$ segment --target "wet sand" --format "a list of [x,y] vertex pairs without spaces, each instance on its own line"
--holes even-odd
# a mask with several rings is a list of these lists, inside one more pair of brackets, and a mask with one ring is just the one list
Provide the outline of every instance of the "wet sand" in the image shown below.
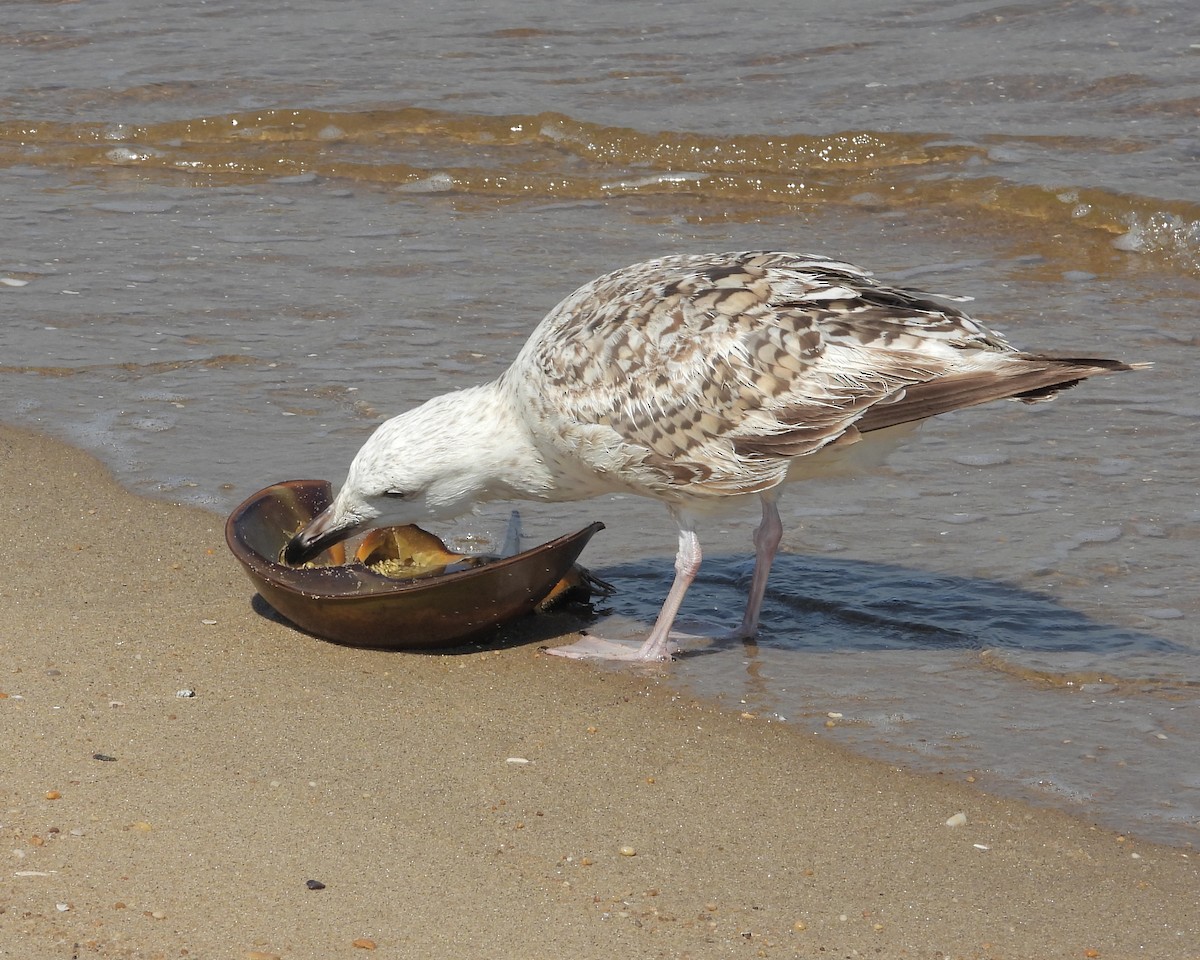
[[[662,682],[663,670],[619,673],[540,656],[535,643],[456,655],[400,655],[343,648],[308,637],[259,613],[251,587],[224,546],[220,516],[133,497],[115,485],[95,460],[40,436],[0,427],[5,554],[0,652],[0,857],[0,957],[567,957],[1156,957],[1200,957],[1200,862],[1196,855],[1115,835],[1060,813],[981,795],[974,788],[855,757],[795,729],[678,695]],[[944,825],[962,811],[966,825]]]

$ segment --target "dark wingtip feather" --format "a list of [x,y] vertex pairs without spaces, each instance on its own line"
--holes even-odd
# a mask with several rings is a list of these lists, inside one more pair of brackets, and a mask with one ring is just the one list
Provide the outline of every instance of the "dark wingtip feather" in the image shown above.
[[1100,358],[1080,358],[1058,357],[1047,355],[1028,356],[1032,361],[1050,361],[1070,367],[1076,367],[1083,374],[1079,377],[1013,394],[1009,398],[1026,403],[1036,403],[1053,399],[1057,394],[1073,387],[1094,375],[1138,370],[1153,367],[1152,362],[1128,363]]
[[1148,368],[1148,363],[1129,363],[1097,358],[1064,358],[1041,355],[1021,355],[1014,359],[1009,369],[998,369],[982,372],[950,374],[907,387],[903,397],[893,402],[872,406],[855,424],[861,431],[867,432],[931,417],[954,410],[1002,399],[1013,399],[1028,403],[1044,401],[1092,376]]

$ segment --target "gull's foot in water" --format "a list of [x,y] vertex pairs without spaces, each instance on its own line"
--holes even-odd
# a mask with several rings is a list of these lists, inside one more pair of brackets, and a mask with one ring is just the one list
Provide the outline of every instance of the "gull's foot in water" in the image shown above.
[[757,630],[743,625],[731,629],[703,620],[676,621],[676,629],[671,630],[665,643],[654,643],[650,638],[644,642],[611,640],[583,633],[580,640],[565,646],[540,648],[547,654],[572,659],[598,659],[618,661],[651,663],[669,661],[685,646],[701,645],[715,641],[721,642],[738,641],[753,644]]
[[645,643],[623,643],[584,634],[580,640],[565,646],[549,648],[543,648],[546,654],[572,659],[596,659],[650,663],[670,660],[679,645],[670,640],[661,652],[654,649],[647,649],[649,645]]
[[713,640],[727,642],[735,641],[752,644],[756,643],[758,632],[757,628],[747,628],[743,625],[735,628],[715,629],[706,635]]
[[700,618],[679,618],[670,632],[671,640],[676,642],[676,648],[686,645],[709,644],[713,642],[722,643],[732,641],[753,641],[758,632],[756,628],[747,628],[743,623],[734,628]]
[[672,629],[665,643],[656,643],[649,639],[643,642],[611,640],[585,633],[575,643],[555,648],[543,648],[545,653],[572,659],[597,659],[651,663],[669,661],[685,646],[701,645],[712,640],[747,639],[747,635],[742,627],[731,630],[706,621],[689,620],[675,624],[683,629]]

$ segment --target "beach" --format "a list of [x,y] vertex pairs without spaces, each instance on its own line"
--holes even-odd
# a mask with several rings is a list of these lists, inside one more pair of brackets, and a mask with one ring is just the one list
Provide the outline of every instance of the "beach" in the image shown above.
[[1112,833],[1065,814],[983,794],[969,784],[861,758],[789,725],[686,696],[662,682],[670,668],[618,671],[544,656],[554,622],[533,622],[529,642],[442,655],[359,650],[322,642],[270,617],[226,548],[219,514],[145,499],[125,491],[89,456],[38,434],[0,427],[6,571],[0,683],[3,891],[0,901],[0,957],[266,958],[387,957],[756,957],[1200,958],[1200,864],[1195,853]]

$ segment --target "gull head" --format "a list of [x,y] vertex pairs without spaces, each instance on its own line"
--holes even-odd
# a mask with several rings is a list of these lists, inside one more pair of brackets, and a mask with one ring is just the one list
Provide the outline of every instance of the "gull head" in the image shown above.
[[371,527],[401,525],[454,517],[470,511],[479,500],[487,498],[488,478],[484,470],[486,459],[472,454],[452,428],[429,417],[431,403],[394,418],[381,425],[353,458],[346,480],[333,501],[290,540],[283,552],[283,562],[294,565],[307,562],[327,548]]

